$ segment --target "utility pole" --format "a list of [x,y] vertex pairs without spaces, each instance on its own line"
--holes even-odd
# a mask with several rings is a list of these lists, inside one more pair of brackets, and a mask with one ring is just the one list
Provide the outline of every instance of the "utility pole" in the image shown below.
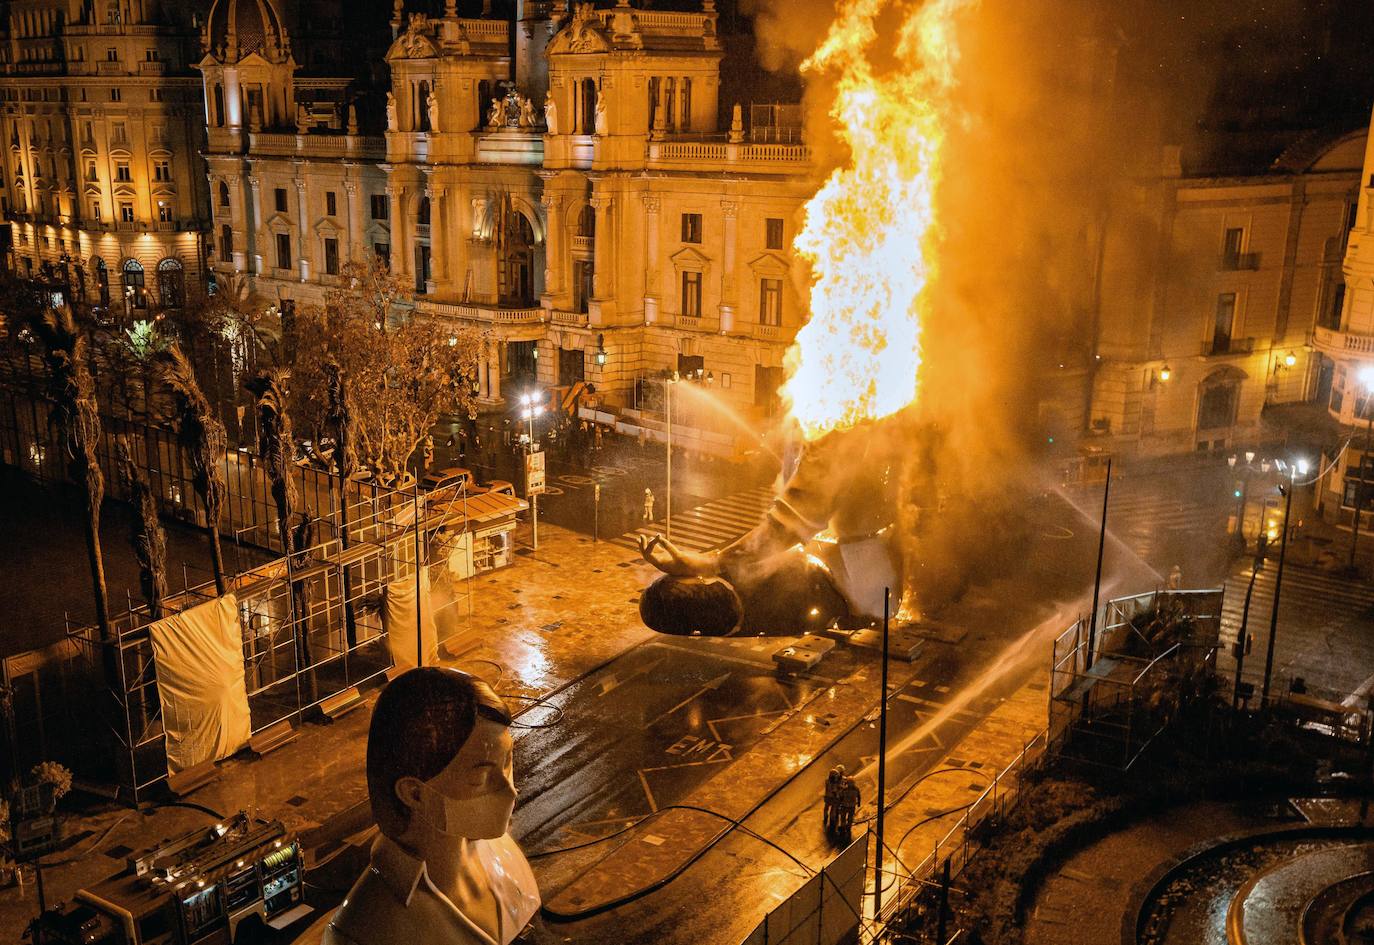
[[890,589],[885,587],[880,682],[879,736],[876,822],[876,853],[874,903],[874,921],[881,921],[881,904],[883,881],[885,794],[886,762],[887,700],[889,645]]
[[670,377],[664,380],[665,402],[666,436],[666,472],[665,537],[671,539],[672,485],[672,424],[673,420],[671,391],[676,377]]
[[1089,628],[1088,647],[1084,667],[1085,671],[1091,669],[1094,658],[1095,644],[1101,581],[1103,563],[1112,467],[1112,458],[1108,457],[1106,468],[1100,529],[1093,597]]
[[1248,619],[1254,587],[1258,571],[1262,568],[1262,559],[1258,554],[1252,566],[1252,572],[1248,585],[1243,608],[1242,620],[1237,637],[1235,653],[1236,666],[1233,693],[1233,710],[1238,707],[1240,689],[1245,658],[1248,650]]
[[1262,692],[1261,705],[1267,707],[1271,682],[1280,599],[1280,595],[1289,529],[1289,516],[1291,508],[1293,484],[1290,476],[1290,484],[1279,487],[1286,497],[1278,567],[1275,583]]

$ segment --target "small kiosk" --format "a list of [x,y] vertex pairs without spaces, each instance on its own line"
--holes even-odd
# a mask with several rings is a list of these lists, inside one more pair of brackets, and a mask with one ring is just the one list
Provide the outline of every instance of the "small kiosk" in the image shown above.
[[84,945],[193,945],[234,942],[240,924],[256,915],[266,927],[282,929],[311,911],[303,902],[303,866],[299,845],[278,820],[266,821],[240,814],[131,856],[124,872],[78,892],[61,914],[47,914],[42,921],[44,942]]

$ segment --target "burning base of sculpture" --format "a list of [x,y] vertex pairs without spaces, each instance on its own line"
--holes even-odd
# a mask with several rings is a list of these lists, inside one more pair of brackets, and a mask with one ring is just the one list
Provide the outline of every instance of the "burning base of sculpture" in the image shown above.
[[666,575],[648,588],[641,602],[641,617],[652,630],[676,634],[727,635],[738,632],[789,635],[821,628],[837,617],[882,617],[885,588],[901,596],[901,553],[896,538],[900,463],[914,453],[905,422],[892,418],[836,431],[802,446],[771,509],[754,529],[718,552],[698,553],[680,549],[661,536],[640,539],[641,554]]

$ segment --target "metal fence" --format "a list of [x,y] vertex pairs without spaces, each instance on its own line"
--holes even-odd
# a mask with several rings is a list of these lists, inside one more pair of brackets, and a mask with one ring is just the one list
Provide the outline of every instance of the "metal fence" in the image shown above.
[[868,865],[869,833],[865,834],[854,841],[787,899],[774,908],[744,941],[743,945],[836,945],[859,941],[863,918],[863,903]]
[[[1048,729],[1065,756],[1126,771],[1170,722],[1179,709],[1204,696],[1215,673],[1224,589],[1206,590],[1162,590],[1109,601],[1098,634],[1092,634],[1085,619],[1078,620],[1056,639],[1053,649]],[[1152,629],[1178,629],[1163,645],[1150,633]]]
[[[381,616],[386,585],[418,578],[420,569],[443,566],[451,528],[468,527],[460,506],[466,496],[456,485],[431,492],[379,492],[350,505],[348,547],[338,538],[329,538],[299,554],[280,558],[237,575],[230,581],[237,604],[252,734],[257,734],[286,720],[296,720],[337,696],[380,677],[393,665]],[[4,661],[5,681],[15,686],[17,724],[27,763],[48,758],[62,761],[88,779],[111,782],[134,803],[167,777],[165,735],[149,628],[154,619],[144,606],[137,606],[113,616],[110,638],[102,639],[96,627],[69,627],[68,638],[59,645]],[[216,597],[212,582],[179,593],[166,602],[167,612],[178,612]]]

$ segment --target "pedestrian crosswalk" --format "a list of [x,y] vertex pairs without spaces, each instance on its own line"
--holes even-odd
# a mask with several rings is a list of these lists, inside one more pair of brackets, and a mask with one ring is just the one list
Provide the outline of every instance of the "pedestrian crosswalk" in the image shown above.
[[[702,552],[716,549],[734,540],[756,526],[772,503],[774,494],[771,487],[758,487],[719,498],[688,509],[674,510],[671,523],[671,538],[676,545],[689,550]],[[668,533],[666,521],[659,519],[614,539],[614,543],[637,550],[639,536],[663,535]]]
[[[1289,560],[1284,566],[1279,609],[1279,630],[1276,638],[1275,673],[1280,678],[1304,677],[1308,683],[1340,693],[1349,693],[1374,671],[1374,584]],[[1246,627],[1254,642],[1245,667],[1245,677],[1255,681],[1263,672],[1278,566],[1272,559],[1256,577]],[[1228,675],[1232,670],[1231,646],[1239,635],[1250,572],[1248,565],[1240,565],[1227,581],[1221,629],[1222,650],[1218,668]]]
[[[1187,536],[1205,541],[1224,535],[1227,519],[1227,507],[1219,495],[1205,495],[1169,494],[1161,490],[1114,491],[1109,502],[1108,524],[1109,532],[1142,560],[1157,568],[1166,568],[1177,562],[1162,560],[1162,556],[1176,550],[1176,546],[1189,543]],[[1093,518],[1100,515],[1100,505]]]

